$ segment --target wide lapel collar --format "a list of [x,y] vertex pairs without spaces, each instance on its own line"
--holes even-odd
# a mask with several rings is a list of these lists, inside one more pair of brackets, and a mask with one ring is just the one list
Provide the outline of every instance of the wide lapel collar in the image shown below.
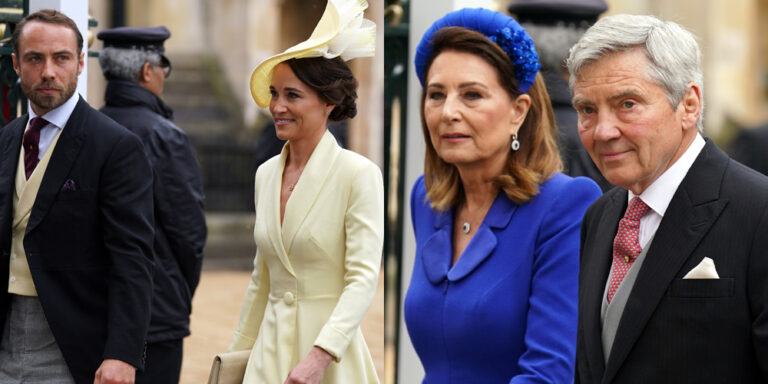
[[503,191],[500,191],[479,228],[464,250],[460,258],[449,272],[447,276],[450,281],[457,281],[465,277],[481,265],[493,252],[496,249],[497,243],[496,231],[507,227],[517,207],[517,205],[509,199]]
[[593,241],[588,241],[582,245],[583,251],[580,273],[580,287],[582,294],[579,298],[582,307],[580,319],[581,327],[584,333],[583,338],[585,344],[587,363],[591,370],[591,377],[598,378],[602,376],[605,369],[604,351],[602,345],[601,308],[605,284],[608,277],[612,259],[613,240],[617,231],[618,224],[626,208],[627,202],[627,191],[620,188],[614,188],[608,195],[605,208],[596,227],[590,230],[596,234]]
[[[89,122],[88,113],[97,113],[80,97],[78,102],[70,117],[61,133],[52,154],[42,180],[30,217],[27,229],[28,233],[33,230],[44,218],[64,182],[80,151],[87,133],[85,127]],[[90,129],[98,129],[98,127],[90,127]]]
[[295,236],[303,223],[325,184],[326,179],[334,167],[335,162],[342,150],[331,133],[326,131],[314,150],[299,179],[292,194],[286,203],[285,212],[282,228],[282,236],[286,251],[290,254]]
[[706,144],[674,195],[655,235],[629,297],[622,315],[607,365],[603,383],[611,382],[642,332],[673,279],[725,207],[728,201],[719,199],[720,187],[724,173],[728,166],[729,158],[708,140]]
[[421,251],[422,255],[421,259],[424,270],[430,282],[436,285],[441,283],[447,276],[450,266],[452,255],[452,245],[451,232],[454,209],[444,211],[435,211],[434,231],[425,243]]
[[12,124],[0,129],[6,129],[10,131],[11,138],[4,149],[2,156],[3,160],[0,169],[0,187],[12,197],[15,192],[15,180],[17,171],[19,158],[21,153],[21,143],[28,118],[25,114],[23,117],[15,120]]
[[454,211],[450,210],[438,213],[434,222],[435,231],[425,244],[422,250],[422,262],[428,278],[434,284],[438,284],[446,278],[451,281],[461,280],[477,268],[493,253],[497,245],[496,231],[502,230],[508,226],[517,207],[515,203],[508,199],[504,193],[500,191],[482,223],[454,266],[450,266],[453,250],[452,232]]
[[271,169],[272,173],[266,178],[266,182],[269,183],[271,195],[266,197],[269,199],[265,206],[272,211],[267,212],[268,217],[271,217],[271,223],[267,224],[266,231],[276,253],[278,258],[285,268],[291,275],[296,276],[289,259],[283,240],[282,233],[282,225],[280,219],[280,206],[281,196],[282,176],[288,152],[287,145],[285,145],[279,157],[279,162],[277,166]]
[[[16,193],[16,185],[15,180],[21,148],[21,143],[28,116],[24,115],[23,117],[17,119],[12,123],[4,128],[0,128],[9,130],[11,137],[3,151],[0,166],[0,187],[3,191],[0,191],[0,196],[4,196],[0,202],[0,220],[8,225],[12,225],[12,211],[13,197]],[[6,213],[8,217],[5,217]]]

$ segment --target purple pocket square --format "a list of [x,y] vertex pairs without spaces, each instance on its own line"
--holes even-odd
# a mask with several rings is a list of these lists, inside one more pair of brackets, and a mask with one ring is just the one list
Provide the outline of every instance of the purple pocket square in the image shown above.
[[64,183],[61,189],[62,192],[69,192],[76,191],[77,187],[75,181],[71,179],[67,179]]

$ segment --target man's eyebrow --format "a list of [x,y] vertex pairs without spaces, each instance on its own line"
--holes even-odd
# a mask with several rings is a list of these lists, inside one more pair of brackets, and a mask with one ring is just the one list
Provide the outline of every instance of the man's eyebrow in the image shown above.
[[572,106],[575,107],[580,105],[589,104],[593,104],[591,101],[585,98],[579,97],[577,96],[573,98],[572,102]]
[[640,98],[642,97],[641,93],[636,91],[637,90],[629,89],[624,89],[626,90],[622,90],[616,94],[613,95],[608,98],[610,101],[614,101],[618,99],[631,98]]

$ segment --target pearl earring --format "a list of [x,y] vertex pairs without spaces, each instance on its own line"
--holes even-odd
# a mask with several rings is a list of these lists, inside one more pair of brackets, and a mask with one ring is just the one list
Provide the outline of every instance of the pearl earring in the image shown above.
[[517,138],[517,135],[515,134],[512,135],[511,150],[514,151],[518,151],[520,147],[520,143]]

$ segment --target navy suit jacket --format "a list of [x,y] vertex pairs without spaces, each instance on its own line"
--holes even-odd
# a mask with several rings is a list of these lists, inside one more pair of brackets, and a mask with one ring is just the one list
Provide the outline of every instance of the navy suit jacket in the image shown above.
[[[656,232],[626,304],[607,363],[602,349],[600,312],[603,295],[611,264],[613,238],[627,205],[627,191],[619,188],[612,189],[589,209],[583,222],[576,381],[582,383],[768,383],[768,178],[730,159],[711,142],[707,142],[675,193]],[[705,256],[713,260],[720,279],[682,279],[688,272],[702,262]]]
[[[44,175],[30,215],[26,233],[23,241],[30,269],[41,304],[52,332],[76,382],[91,384],[96,370],[104,359],[118,359],[138,367],[142,365],[146,333],[149,320],[152,285],[153,204],[152,191],[152,174],[140,141],[135,135],[91,107],[81,98],[61,133]],[[0,130],[0,281],[8,282],[15,180],[21,142],[28,115],[16,119]],[[0,327],[5,324],[10,296],[5,286],[0,292]]]
[[474,236],[455,265],[451,266],[452,253],[453,211],[437,212],[428,205],[423,177],[416,182],[411,197],[411,210],[417,247],[413,274],[406,298],[404,312],[409,334],[426,372],[424,383],[513,383],[534,382],[567,383],[573,379],[576,335],[579,229],[583,215],[589,205],[599,197],[601,191],[593,181],[583,177],[573,178],[558,173],[541,185],[539,194],[527,203],[518,206],[501,191]]

